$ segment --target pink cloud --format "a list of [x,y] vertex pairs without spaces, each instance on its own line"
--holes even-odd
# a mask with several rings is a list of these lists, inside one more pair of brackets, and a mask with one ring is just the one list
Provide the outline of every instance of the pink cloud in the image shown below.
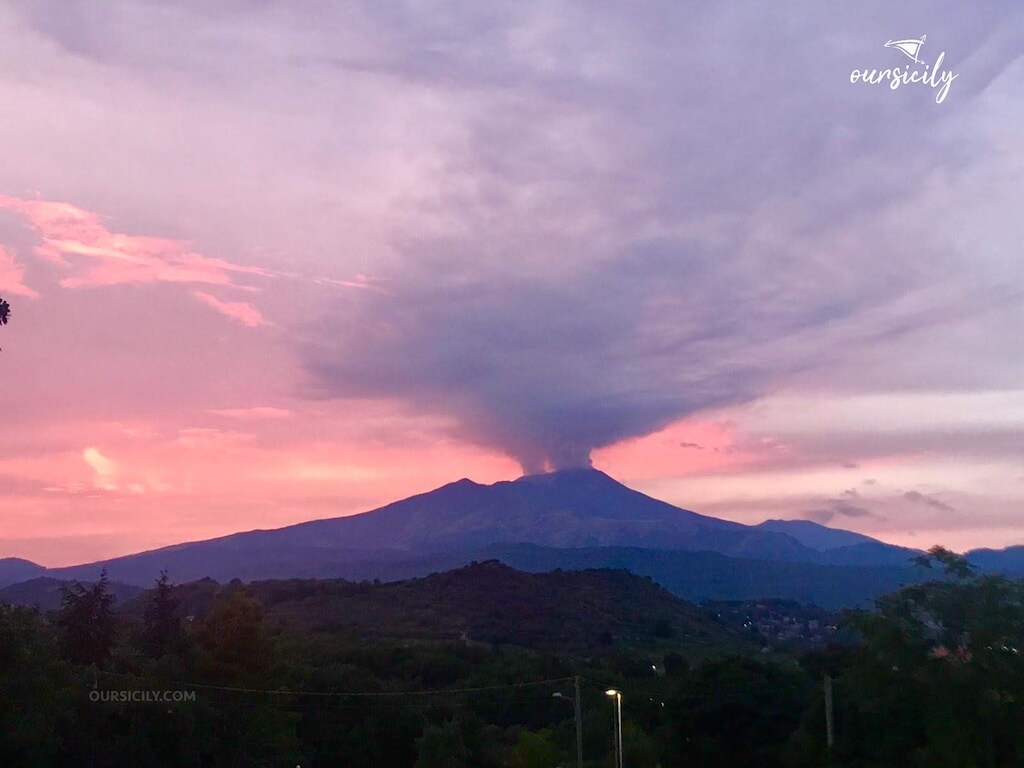
[[[347,281],[330,278],[308,278],[300,274],[246,266],[197,253],[187,241],[152,236],[129,234],[112,230],[101,215],[62,201],[26,199],[0,195],[0,208],[17,213],[38,233],[40,240],[34,251],[37,256],[59,266],[67,274],[59,281],[63,288],[80,289],[132,284],[169,283],[215,286],[254,292],[260,289],[236,281],[239,276],[286,279],[330,286],[360,289],[375,289],[374,281],[362,273]],[[248,302],[229,302],[203,291],[194,291],[193,296],[226,317],[249,327],[268,325],[261,312]],[[0,291],[27,296],[37,295],[22,280],[23,269],[8,252],[0,248]]]
[[223,301],[207,292],[196,291],[192,294],[201,301],[223,315],[248,327],[257,327],[269,324],[258,310],[247,302],[229,302]]
[[255,406],[246,408],[216,409],[210,409],[210,413],[217,415],[240,420],[249,421],[271,419],[281,419],[291,417],[291,411],[287,409],[267,406]]
[[659,431],[643,437],[625,440],[594,452],[594,464],[618,477],[634,480],[656,478],[739,473],[761,466],[774,466],[791,462],[793,458],[786,447],[775,441],[764,439],[753,439],[741,433],[733,423],[719,419],[694,417],[680,420]]
[[16,262],[13,255],[0,246],[0,294],[18,295],[33,298],[38,297],[38,293],[24,284],[23,277],[25,268]]
[[37,255],[70,270],[74,273],[60,281],[62,286],[75,289],[124,284],[166,282],[234,286],[233,275],[244,274],[271,277],[273,273],[259,268],[243,266],[197,253],[184,241],[117,232],[109,230],[101,216],[64,202],[22,199],[0,195],[0,207],[20,214],[40,234],[41,242],[35,249]]
[[117,463],[105,455],[96,447],[90,447],[83,450],[82,457],[85,462],[94,472],[94,487],[104,490],[113,491],[117,490],[116,477],[118,473],[118,467]]
[[192,427],[179,430],[178,444],[187,448],[205,447],[224,448],[245,443],[253,439],[256,435],[234,431],[227,431],[214,428],[202,427]]

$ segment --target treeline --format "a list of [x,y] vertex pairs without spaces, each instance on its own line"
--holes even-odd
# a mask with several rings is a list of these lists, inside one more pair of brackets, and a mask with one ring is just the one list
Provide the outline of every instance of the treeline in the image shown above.
[[[612,766],[613,712],[605,687],[623,690],[625,765],[753,768],[843,766],[999,767],[1024,765],[1024,585],[1002,577],[977,575],[952,554],[936,549],[926,562],[937,570],[935,581],[903,589],[880,600],[876,611],[849,614],[843,621],[857,641],[792,659],[735,656],[697,661],[678,654],[609,649],[603,654],[518,650],[467,643],[368,642],[336,633],[289,632],[267,624],[263,605],[241,584],[224,585],[203,616],[187,616],[164,575],[134,611],[118,611],[106,580],[65,590],[60,610],[48,616],[22,608],[0,607],[0,765],[7,766],[377,766],[401,768],[545,768],[575,765],[574,678],[580,676],[584,763],[591,768]],[[832,747],[828,745],[823,680],[833,680]]]

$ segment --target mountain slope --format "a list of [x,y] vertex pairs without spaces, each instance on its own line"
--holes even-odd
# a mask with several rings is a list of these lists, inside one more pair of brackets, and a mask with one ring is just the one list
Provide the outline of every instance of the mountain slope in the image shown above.
[[910,564],[914,558],[920,555],[921,551],[888,544],[873,540],[867,542],[845,546],[836,547],[823,552],[819,562],[824,564],[858,566],[872,566],[887,565],[906,566]]
[[758,528],[787,534],[806,546],[819,551],[826,551],[840,547],[873,542],[878,540],[855,532],[831,528],[809,520],[793,520],[769,519],[757,525]]
[[706,516],[659,501],[626,487],[598,470],[575,469],[484,486],[465,479],[361,515],[309,522],[273,532],[276,542],[284,544],[318,544],[358,550],[450,551],[492,544],[526,541],[556,547],[623,545],[672,548],[712,548],[739,554],[745,549],[770,550],[775,556],[804,556],[804,548],[789,537]]

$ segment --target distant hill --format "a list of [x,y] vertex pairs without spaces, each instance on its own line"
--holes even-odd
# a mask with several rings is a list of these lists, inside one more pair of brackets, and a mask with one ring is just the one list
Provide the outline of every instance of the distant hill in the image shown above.
[[787,534],[798,541],[803,545],[822,552],[848,546],[866,543],[882,543],[877,540],[862,534],[845,530],[831,528],[809,520],[793,520],[769,519],[757,525],[758,528]]
[[896,546],[872,540],[867,542],[832,548],[824,552],[820,563],[832,565],[865,566],[879,566],[883,565],[904,566],[910,565],[914,558],[922,554],[919,550]]
[[643,576],[649,576],[677,596],[696,602],[711,600],[745,600],[767,598],[785,599],[832,608],[867,605],[875,598],[900,587],[930,577],[928,572],[913,566],[853,566],[731,558],[715,552],[688,552],[615,547],[568,550],[522,545],[508,547],[492,547],[480,552],[481,556],[496,557],[516,568],[531,571],[543,571],[555,568],[622,568]]
[[0,587],[28,580],[42,575],[46,572],[45,568],[30,561],[18,558],[1,558],[0,563]]
[[[38,608],[44,612],[57,609],[61,606],[62,590],[65,586],[70,586],[75,582],[47,577],[41,577],[0,588],[0,602]],[[143,592],[142,588],[113,582],[109,587],[119,602],[130,600]]]
[[889,544],[856,532],[830,528],[815,522],[806,520],[773,520],[762,522],[756,527],[787,534],[806,546],[821,553],[814,561],[820,564],[866,566],[893,565],[907,565],[922,551]]
[[1002,572],[1017,575],[1024,575],[1024,546],[1013,546],[1002,550],[980,549],[972,550],[966,554],[968,560],[982,571],[991,572]]
[[[347,634],[370,640],[429,641],[459,641],[536,649],[580,652],[623,647],[679,646],[740,649],[750,642],[712,618],[706,610],[679,599],[649,579],[621,570],[590,570],[567,572],[525,573],[493,560],[415,579],[379,584],[329,580],[256,581],[246,588],[264,605],[266,625],[286,632]],[[217,594],[237,587],[206,580],[174,588],[185,612],[199,619],[209,610]]]

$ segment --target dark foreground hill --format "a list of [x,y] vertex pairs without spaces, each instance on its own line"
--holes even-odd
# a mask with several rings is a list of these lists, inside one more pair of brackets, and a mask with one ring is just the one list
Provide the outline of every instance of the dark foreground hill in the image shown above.
[[[286,632],[339,634],[370,641],[383,640],[411,642],[463,642],[551,651],[580,652],[616,648],[683,647],[738,651],[749,642],[713,618],[706,610],[678,598],[649,579],[621,570],[592,570],[525,573],[493,560],[427,576],[393,583],[350,582],[341,580],[290,580],[254,582],[244,588],[263,605],[267,628]],[[185,614],[200,622],[219,596],[243,586],[203,580],[174,588]],[[137,613],[141,601],[137,600],[126,609]]]

